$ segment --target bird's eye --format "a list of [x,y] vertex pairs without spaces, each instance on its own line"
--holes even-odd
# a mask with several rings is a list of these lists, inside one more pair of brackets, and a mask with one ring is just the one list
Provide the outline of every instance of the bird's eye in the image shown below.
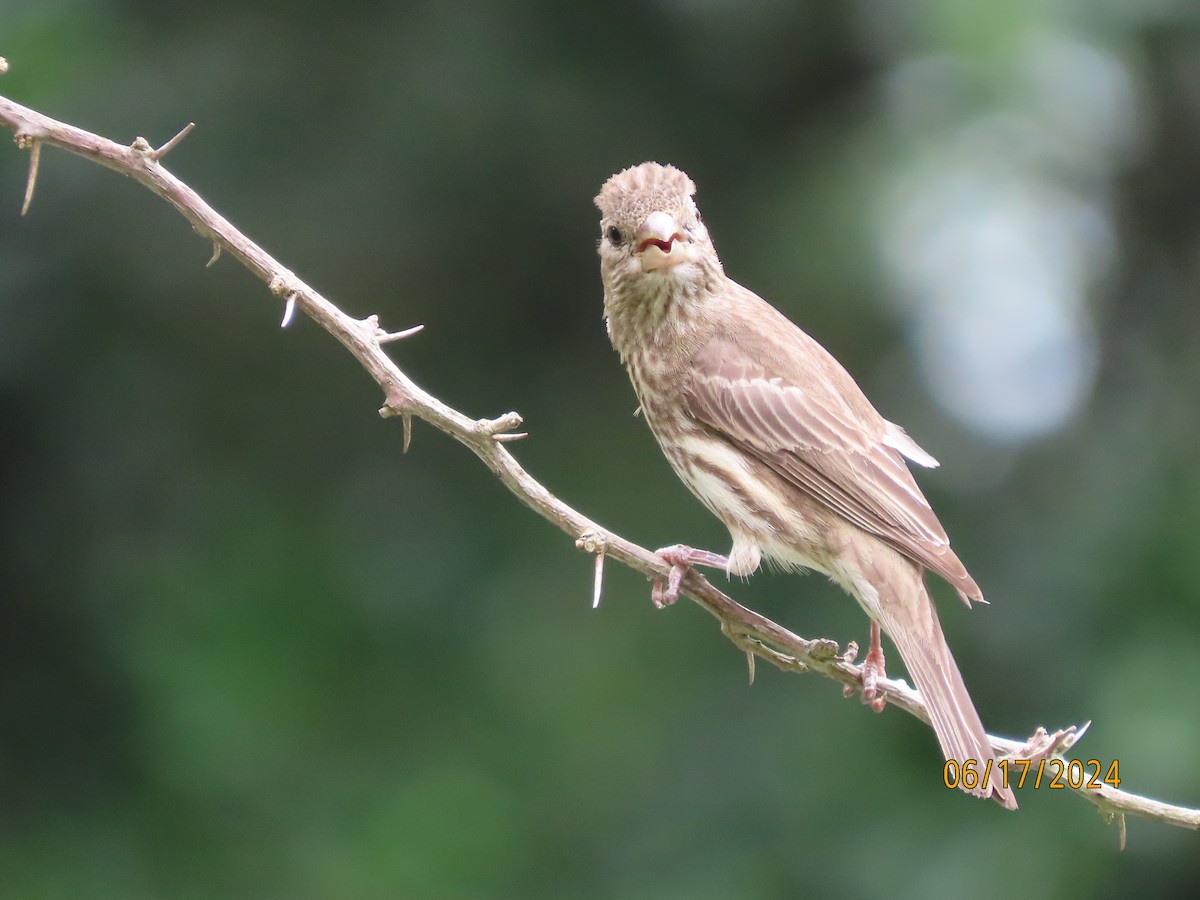
[[606,231],[606,236],[609,242],[615,246],[620,246],[623,241],[622,235],[620,229],[615,226],[610,226]]

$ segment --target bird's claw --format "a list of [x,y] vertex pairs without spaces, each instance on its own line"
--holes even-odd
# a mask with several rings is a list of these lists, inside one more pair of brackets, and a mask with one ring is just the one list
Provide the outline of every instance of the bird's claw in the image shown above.
[[862,691],[862,699],[864,703],[870,706],[872,710],[878,713],[882,712],[886,705],[886,698],[877,687],[879,679],[886,678],[885,659],[881,647],[877,644],[873,644],[861,665]]
[[675,554],[670,553],[676,548],[670,548],[660,551],[656,554],[672,567],[665,586],[662,580],[656,579],[653,584],[652,591],[652,601],[655,607],[661,609],[674,604],[678,600],[679,592],[684,577],[690,567],[688,563],[679,561]]
[[678,599],[681,584],[689,569],[696,565],[703,565],[722,569],[728,565],[728,558],[708,551],[696,549],[680,544],[658,549],[655,554],[658,558],[671,567],[665,587],[661,579],[655,579],[652,589],[652,601],[658,609],[674,604]]
[[[882,712],[886,704],[886,698],[878,686],[878,681],[886,677],[885,660],[880,641],[880,633],[876,624],[872,622],[871,645],[865,658],[859,669],[861,684],[861,695],[864,704],[869,705],[875,713]],[[856,642],[850,640],[842,656],[845,663],[852,663],[856,660],[859,649]],[[854,685],[844,685],[843,696],[850,697],[857,691]]]

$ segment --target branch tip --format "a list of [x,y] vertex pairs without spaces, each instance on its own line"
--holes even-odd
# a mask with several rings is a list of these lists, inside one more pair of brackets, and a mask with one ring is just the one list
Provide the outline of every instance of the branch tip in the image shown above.
[[[30,163],[23,203],[20,214],[23,218],[27,214],[33,198],[36,181],[38,176],[42,143],[34,138],[29,138],[30,158]],[[18,145],[21,145],[20,135],[18,135]]]
[[293,292],[287,296],[284,313],[280,327],[286,329],[293,319],[296,306],[297,294]]
[[195,122],[190,122],[173,137],[157,149],[151,151],[149,155],[152,160],[160,160],[168,153],[176,147],[182,140],[186,138],[195,127]]
[[6,59],[0,56],[0,74],[5,74],[8,70],[9,65]]
[[498,440],[510,440],[515,439],[504,434],[519,426],[523,421],[521,416],[514,411],[492,420],[482,419],[476,421],[474,429],[477,434],[492,437]]

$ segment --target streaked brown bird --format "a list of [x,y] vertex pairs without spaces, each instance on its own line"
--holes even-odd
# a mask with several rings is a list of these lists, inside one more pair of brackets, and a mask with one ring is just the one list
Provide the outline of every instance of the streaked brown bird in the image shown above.
[[[950,547],[947,535],[909,472],[904,458],[930,468],[938,463],[903,431],[878,413],[846,370],[822,347],[761,298],[726,276],[695,204],[693,181],[673,166],[647,162],[611,176],[595,200],[601,212],[600,260],[608,334],[627,368],[647,422],[676,474],[729,530],[733,546],[728,556],[678,545],[658,552],[673,567],[667,584],[655,583],[653,597],[658,606],[674,601],[688,567],[701,564],[748,576],[766,559],[790,569],[811,569],[824,573],[854,596],[871,619],[871,647],[863,663],[864,699],[882,709],[875,682],[884,673],[879,627],[889,634],[926,703],[944,757],[983,768],[994,754],[943,634],[923,577],[927,568],[947,580],[966,603],[983,600],[980,589]],[[1013,792],[994,781],[970,792],[1016,808]]]

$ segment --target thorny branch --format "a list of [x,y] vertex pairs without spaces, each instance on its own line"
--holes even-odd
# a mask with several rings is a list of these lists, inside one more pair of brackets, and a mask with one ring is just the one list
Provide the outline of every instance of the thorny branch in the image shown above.
[[[504,445],[525,435],[516,431],[522,418],[514,411],[493,419],[472,419],[420,388],[386,355],[383,345],[414,334],[421,326],[391,333],[381,328],[375,315],[359,320],[347,315],[223,218],[191,188],[165,170],[160,160],[190,133],[191,123],[157,149],[140,136],[128,147],[48,117],[0,96],[0,123],[13,133],[18,147],[31,152],[22,214],[26,213],[33,198],[43,144],[57,147],[133,178],[173,206],[213,248],[210,266],[226,251],[261,280],[285,303],[285,327],[297,307],[345,346],[381,387],[386,400],[379,415],[402,419],[405,451],[409,446],[412,417],[423,420],[467,447],[527,506],[576,539],[576,546],[596,557],[593,605],[599,604],[603,559],[611,558],[651,578],[667,578],[670,569],[656,555],[593,522],[554,496],[521,467]],[[693,570],[683,580],[681,592],[717,618],[724,635],[747,655],[752,679],[756,657],[786,671],[812,671],[839,682],[852,693],[862,689],[860,670],[832,639],[807,640],[737,603]],[[1118,825],[1123,846],[1126,814],[1200,831],[1200,810],[1163,803],[1105,785],[1076,791],[1097,806],[1103,818]],[[1062,759],[1087,727],[1047,734],[1041,729],[1026,743],[990,736],[995,752],[1017,758]],[[878,686],[889,703],[928,723],[928,714],[920,695],[902,680],[882,679]],[[0,75],[7,70],[7,62],[0,57]]]

